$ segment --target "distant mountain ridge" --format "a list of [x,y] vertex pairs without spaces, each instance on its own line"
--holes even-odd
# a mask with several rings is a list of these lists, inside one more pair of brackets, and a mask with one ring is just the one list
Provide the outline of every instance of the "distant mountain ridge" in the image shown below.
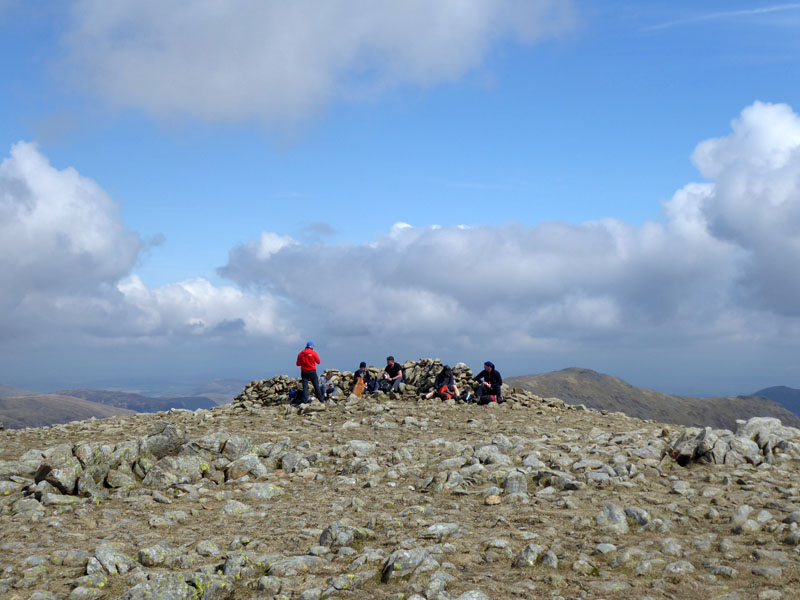
[[755,392],[750,396],[766,398],[782,406],[793,413],[800,415],[800,390],[785,386],[773,386]]
[[21,389],[15,388],[11,386],[0,384],[0,398],[17,397],[35,395],[35,393],[30,391]]
[[138,412],[158,412],[176,408],[194,410],[212,408],[218,404],[212,400],[204,396],[149,397],[134,393],[87,389],[72,389],[58,392],[60,394],[110,406],[125,408]]
[[231,400],[233,396],[226,393],[226,385],[230,388],[229,382],[211,382],[209,394],[182,396],[150,397],[135,393],[104,390],[80,389],[65,390],[53,393],[39,394],[0,384],[0,422],[7,428],[38,427],[78,420],[83,420],[93,417],[102,419],[112,416],[166,411],[175,408],[192,410],[209,409]]
[[104,419],[115,416],[128,416],[136,413],[128,409],[100,404],[73,397],[55,394],[40,394],[36,395],[0,398],[0,420],[6,428],[13,429],[32,427],[40,427],[92,418]]
[[571,404],[583,404],[591,408],[624,413],[638,418],[689,426],[708,426],[735,430],[736,419],[746,419],[756,416],[778,417],[784,425],[800,428],[800,416],[768,398],[751,396],[699,398],[676,396],[633,386],[620,379],[588,369],[574,367],[549,373],[508,378],[505,382],[514,387],[519,387],[533,392],[542,397],[557,397]]

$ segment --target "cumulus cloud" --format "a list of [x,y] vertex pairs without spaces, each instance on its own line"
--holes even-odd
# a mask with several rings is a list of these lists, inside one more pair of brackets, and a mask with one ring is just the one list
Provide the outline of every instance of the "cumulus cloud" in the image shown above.
[[525,43],[570,29],[574,13],[570,0],[493,0],[482,2],[459,0],[389,2],[370,0],[267,2],[259,0],[201,0],[187,5],[144,0],[79,0],[74,3],[71,30],[65,41],[69,52],[68,64],[76,82],[116,106],[140,108],[159,115],[186,114],[206,119],[233,122],[255,119],[271,123],[303,119],[333,99],[360,99],[400,85],[426,86],[457,79],[480,63],[494,42],[507,36]]
[[534,346],[544,339],[673,339],[702,337],[737,340],[779,330],[800,312],[800,280],[792,275],[800,258],[800,120],[789,106],[754,103],[733,122],[731,135],[699,144],[692,158],[702,174],[712,182],[688,184],[663,205],[662,217],[635,228],[613,218],[576,225],[557,223],[495,227],[413,227],[399,222],[386,235],[363,245],[306,246],[284,239],[267,253],[260,249],[274,234],[234,249],[220,274],[246,287],[263,288],[291,300],[302,314],[315,317],[318,326],[337,336],[415,336],[419,339],[448,336],[469,343],[490,339]]
[[[64,335],[83,340],[162,340],[186,337],[216,338],[234,333],[250,336],[292,338],[291,326],[280,318],[280,303],[268,295],[248,294],[230,286],[218,287],[203,279],[192,279],[149,290],[131,271],[145,242],[121,222],[118,205],[94,182],[71,168],[58,170],[31,144],[21,142],[13,146],[9,157],[0,164],[0,331],[6,341],[51,339]],[[262,260],[288,242],[279,236],[266,235],[251,250]]]
[[151,290],[131,271],[144,242],[120,222],[115,203],[95,184],[71,169],[57,170],[31,145],[18,143],[0,167],[0,268],[0,332],[5,340],[55,332],[107,341],[250,340],[277,348],[311,334],[352,353],[366,345],[396,348],[400,342],[421,353],[447,345],[460,353],[468,348],[547,351],[596,343],[604,347],[680,348],[700,342],[725,347],[792,346],[800,330],[800,285],[794,276],[800,253],[800,118],[789,106],[754,103],[733,121],[730,135],[699,143],[692,158],[707,181],[687,184],[664,203],[660,217],[636,227],[612,218],[578,224],[554,223],[467,227],[459,225],[411,226],[402,222],[365,244],[305,244],[281,233],[268,232],[231,250],[227,264],[218,273],[237,285],[217,286],[204,279],[188,279]]
[[240,334],[298,340],[290,325],[278,317],[280,309],[277,301],[269,295],[247,294],[236,288],[229,286],[218,287],[203,278],[196,278],[166,285],[159,288],[151,289],[144,285],[139,277],[132,275],[119,282],[118,288],[127,304],[136,308],[132,328],[138,336],[161,337],[170,335],[191,336]]
[[733,243],[743,252],[742,267],[737,279],[741,293],[751,305],[783,314],[800,316],[800,280],[794,275],[800,256],[800,118],[788,105],[757,102],[744,110],[732,124],[732,133],[727,137],[708,140],[698,145],[693,155],[693,160],[703,175],[716,181],[702,205],[710,230],[715,236]]
[[[701,296],[707,300],[728,282],[719,268],[727,256],[727,244],[694,230],[690,215],[670,205],[680,218],[663,224],[651,223],[636,230],[615,219],[576,225],[553,223],[538,226],[393,228],[390,233],[368,244],[324,247],[291,244],[261,260],[248,245],[232,250],[229,263],[220,273],[246,287],[267,289],[291,300],[306,314],[317,314],[318,324],[337,336],[455,336],[471,343],[484,339],[505,339],[523,336],[531,343],[542,337],[573,337],[618,335],[627,329],[657,327],[669,321],[684,321]],[[697,315],[683,327],[696,326],[701,316]]]
[[12,147],[10,156],[0,164],[0,298],[7,308],[23,300],[26,294],[72,292],[114,283],[132,267],[142,246],[142,240],[120,222],[118,207],[97,184],[70,168],[60,171],[51,166],[33,144],[19,143]]

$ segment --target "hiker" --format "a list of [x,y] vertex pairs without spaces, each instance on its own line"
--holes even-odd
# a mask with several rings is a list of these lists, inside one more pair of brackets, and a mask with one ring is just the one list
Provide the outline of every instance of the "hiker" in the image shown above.
[[436,376],[434,384],[434,389],[426,395],[426,399],[430,399],[434,397],[440,398],[446,400],[453,398],[460,401],[458,390],[456,386],[452,369],[449,365],[445,365],[440,373]]
[[384,379],[382,387],[387,391],[398,391],[400,385],[403,381],[403,373],[402,368],[395,360],[393,356],[387,356],[387,364],[384,370]]
[[354,372],[351,393],[354,393],[359,378],[362,378],[364,382],[364,390],[368,392],[376,391],[375,390],[377,386],[377,381],[373,381],[369,372],[366,367],[367,367],[366,362],[362,361],[359,366],[359,369]]
[[303,396],[302,403],[306,404],[310,403],[308,388],[309,380],[313,384],[315,393],[320,402],[325,401],[320,386],[315,366],[321,363],[320,358],[314,349],[314,343],[310,341],[306,345],[305,349],[298,354],[296,365],[301,368],[301,376],[303,388]]
[[322,391],[324,401],[331,403],[334,403],[335,396],[338,390],[333,383],[334,375],[333,371],[326,371],[325,375],[320,380],[320,387]]
[[491,402],[498,403],[503,402],[502,395],[502,378],[500,374],[496,369],[494,364],[490,361],[484,362],[484,369],[473,378],[480,384],[475,392],[475,401],[479,404],[487,404]]

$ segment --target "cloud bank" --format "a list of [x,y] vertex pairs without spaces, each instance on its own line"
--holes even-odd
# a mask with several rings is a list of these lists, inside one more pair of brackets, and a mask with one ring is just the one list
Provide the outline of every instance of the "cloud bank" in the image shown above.
[[[724,341],[764,338],[795,327],[800,305],[800,279],[793,276],[800,257],[800,118],[787,106],[756,102],[733,121],[731,135],[699,144],[692,157],[701,174],[712,182],[688,184],[664,204],[662,217],[636,228],[612,218],[583,224],[547,223],[534,226],[413,228],[401,225],[372,243],[359,246],[305,246],[271,233],[233,250],[220,274],[249,289],[257,289],[288,298],[308,323],[337,337],[386,337],[448,338],[471,344],[490,340],[498,346],[538,347],[556,340],[684,341],[700,338]],[[327,294],[309,294],[309,277]]]
[[267,2],[259,0],[199,0],[188,6],[151,0],[79,0],[74,3],[70,31],[65,41],[69,57],[66,64],[74,82],[117,107],[142,109],[156,115],[188,115],[212,121],[235,122],[255,120],[271,124],[304,119],[332,100],[368,99],[385,90],[403,85],[424,86],[455,80],[480,64],[497,40],[509,37],[525,44],[572,28],[573,6],[569,0],[494,0],[482,2],[459,0],[386,2],[370,0]]
[[411,227],[402,223],[368,243],[359,245],[306,244],[272,231],[232,249],[219,273],[233,284],[221,287],[196,277],[151,289],[134,274],[143,241],[121,221],[117,206],[95,183],[71,169],[55,170],[32,144],[18,143],[0,166],[0,326],[5,345],[57,337],[85,344],[234,344],[243,339],[277,348],[296,345],[307,336],[353,352],[365,345],[392,347],[401,339],[410,348],[490,348],[505,352],[562,350],[595,344],[607,348],[690,347],[705,343],[745,349],[756,343],[797,350],[800,296],[796,265],[800,263],[800,117],[788,106],[757,102],[742,111],[727,136],[700,142],[691,158],[707,181],[687,184],[664,203],[660,217],[637,227],[612,218],[575,225],[555,222],[535,225]]
[[233,332],[293,339],[290,327],[277,317],[280,304],[270,296],[247,294],[231,286],[218,287],[203,279],[191,279],[148,290],[132,272],[145,242],[121,222],[118,205],[94,182],[71,169],[57,170],[32,144],[18,143],[11,148],[10,156],[0,164],[0,331],[8,343],[69,339],[80,343],[155,342],[202,336],[215,339]]

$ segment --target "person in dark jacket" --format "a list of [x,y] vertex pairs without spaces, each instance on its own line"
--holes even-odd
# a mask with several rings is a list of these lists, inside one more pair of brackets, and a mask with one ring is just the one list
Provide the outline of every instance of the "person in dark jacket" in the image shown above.
[[366,367],[367,367],[366,362],[361,361],[359,369],[354,372],[353,379],[353,384],[351,390],[351,394],[354,391],[359,377],[364,379],[365,391],[372,392],[370,391],[375,391],[376,386],[376,382],[373,382],[370,374]]
[[314,349],[314,343],[309,341],[304,349],[298,355],[296,365],[300,367],[303,390],[303,398],[302,402],[306,404],[310,403],[308,388],[308,384],[310,380],[314,388],[315,394],[320,402],[324,402],[324,396],[322,391],[320,385],[315,366],[321,363],[320,358]]
[[434,389],[425,396],[428,399],[435,397],[445,400],[453,397],[459,399],[458,389],[455,383],[454,377],[452,369],[449,365],[445,365],[440,373],[436,376],[434,384]]
[[475,392],[475,401],[479,404],[486,404],[492,402],[502,402],[502,378],[500,374],[496,369],[494,364],[490,361],[484,362],[484,369],[473,378],[480,384]]

